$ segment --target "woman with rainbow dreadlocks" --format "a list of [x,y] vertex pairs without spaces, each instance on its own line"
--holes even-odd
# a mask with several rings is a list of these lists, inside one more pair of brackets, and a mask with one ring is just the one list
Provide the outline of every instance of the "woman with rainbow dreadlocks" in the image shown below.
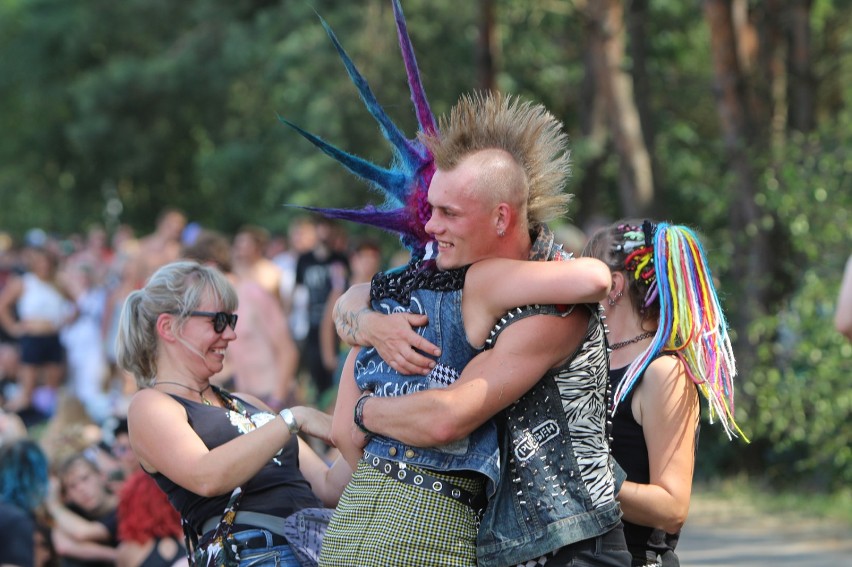
[[619,221],[593,234],[583,254],[604,261],[612,271],[612,286],[608,300],[602,303],[609,332],[611,354],[610,377],[613,390],[613,455],[628,475],[618,495],[624,515],[624,532],[635,566],[679,566],[675,549],[689,506],[699,422],[699,391],[708,401],[711,422],[717,417],[729,438],[741,433],[734,420],[733,379],[736,372],[727,328],[702,247],[695,234],[684,226],[646,221]]

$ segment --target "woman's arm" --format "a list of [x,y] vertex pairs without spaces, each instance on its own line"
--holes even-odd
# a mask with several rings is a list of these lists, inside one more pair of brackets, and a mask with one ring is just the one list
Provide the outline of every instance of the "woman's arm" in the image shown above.
[[21,278],[16,276],[10,279],[0,293],[0,323],[9,335],[15,337],[20,336],[21,332],[20,324],[15,319],[13,312],[14,306],[20,297],[23,291],[23,282]]
[[354,471],[363,452],[361,447],[356,445],[352,438],[352,430],[355,426],[353,421],[355,404],[362,393],[357,386],[354,375],[354,363],[360,347],[353,347],[348,354],[341,374],[332,425],[332,442]]
[[846,264],[840,288],[835,315],[835,323],[836,329],[850,340],[852,340],[852,257],[851,255]]
[[[212,450],[208,449],[202,440],[190,426],[184,407],[165,394],[149,388],[137,392],[132,399],[128,412],[131,445],[142,465],[148,472],[160,472],[180,486],[202,496],[213,496],[227,493],[251,479],[283,446],[291,435],[282,418],[277,418],[251,432],[240,436]],[[162,442],[167,439],[168,445]]]
[[313,491],[327,507],[336,507],[341,494],[351,478],[352,470],[341,453],[330,466],[304,441],[300,437],[299,447],[300,470],[311,485]]
[[[339,456],[330,467],[303,439],[298,437],[300,470],[311,485],[313,492],[323,501],[324,505],[332,507],[336,506],[338,500],[350,478],[352,470],[343,458]],[[302,433],[318,438],[327,444],[332,445],[331,435],[333,418],[332,416],[315,408],[306,406],[295,406],[290,409]],[[253,396],[245,394],[236,394],[241,398],[261,409],[272,412],[262,401]]]
[[426,325],[428,321],[428,316],[411,313],[381,314],[371,310],[369,300],[370,284],[358,284],[351,287],[335,302],[333,316],[336,329],[341,339],[348,344],[355,346],[371,346],[376,348],[380,356],[394,369],[403,374],[427,374],[434,366],[434,362],[430,356],[440,356],[440,349],[417,333],[414,328]]
[[[337,457],[330,467],[303,439],[299,437],[299,458],[300,470],[311,485],[313,491],[323,502],[325,506],[332,507],[336,506],[340,496],[351,477],[352,470],[342,455]],[[290,408],[302,433],[318,438],[329,444],[332,444],[331,436],[333,417],[317,409],[304,406],[296,406]]]
[[491,317],[495,320],[512,308],[530,304],[566,304],[597,303],[605,298],[610,289],[612,278],[609,268],[602,262],[593,258],[581,258],[558,261],[539,262],[501,258],[489,258],[474,263],[467,272],[464,289],[466,296],[472,294]]
[[131,541],[121,541],[116,549],[115,567],[137,567],[142,565],[150,552],[147,542],[143,543],[139,543]]
[[636,524],[662,529],[669,533],[675,533],[680,530],[688,515],[695,458],[695,436],[699,415],[699,403],[697,389],[686,373],[684,365],[673,356],[663,356],[651,363],[635,392],[632,408],[622,408],[622,411],[632,411],[638,423],[642,425],[648,450],[650,477],[649,485],[625,481],[618,495],[625,519]]

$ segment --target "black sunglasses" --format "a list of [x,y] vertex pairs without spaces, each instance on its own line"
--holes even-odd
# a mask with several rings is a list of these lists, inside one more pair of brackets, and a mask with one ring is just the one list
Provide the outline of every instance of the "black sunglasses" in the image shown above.
[[192,311],[188,315],[193,316],[210,317],[213,325],[214,331],[217,333],[223,333],[228,325],[233,330],[235,329],[238,317],[237,315],[225,312]]

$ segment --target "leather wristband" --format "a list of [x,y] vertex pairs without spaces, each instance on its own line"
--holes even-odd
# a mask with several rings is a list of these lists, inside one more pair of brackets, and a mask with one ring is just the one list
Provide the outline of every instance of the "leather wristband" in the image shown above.
[[366,428],[363,422],[363,407],[367,400],[374,395],[371,393],[366,393],[357,400],[354,410],[354,417],[353,419],[356,426],[364,433],[369,436],[373,435],[373,432]]
[[286,424],[289,431],[292,436],[300,432],[300,426],[297,421],[292,411],[288,408],[283,408],[279,413],[280,416]]

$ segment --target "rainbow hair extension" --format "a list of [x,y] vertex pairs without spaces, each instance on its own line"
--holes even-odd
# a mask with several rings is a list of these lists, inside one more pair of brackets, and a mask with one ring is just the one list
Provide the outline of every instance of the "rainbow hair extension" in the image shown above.
[[[628,254],[627,269],[633,268],[634,277],[649,280],[651,276],[647,274],[649,264],[655,275],[645,298],[645,308],[658,299],[660,307],[659,326],[651,344],[628,368],[614,395],[614,406],[618,405],[632,389],[637,379],[660,353],[673,352],[683,363],[690,378],[708,402],[711,424],[718,418],[729,438],[739,435],[748,440],[735,422],[733,380],[736,373],[735,362],[725,319],[705,258],[704,250],[694,232],[685,226],[660,223],[651,237],[652,225],[646,220],[641,240],[629,231],[625,233],[624,251]],[[648,248],[652,248],[653,258],[648,260]]]
[[[364,180],[373,188],[384,194],[385,202],[379,207],[369,205],[361,209],[338,209],[311,207],[300,207],[327,217],[367,224],[399,234],[403,245],[410,250],[413,259],[423,258],[429,239],[424,227],[431,214],[427,199],[428,188],[435,170],[432,153],[416,138],[408,139],[391,120],[380,105],[368,84],[345,51],[328,24],[320,17],[322,23],[369,112],[377,122],[385,139],[390,143],[395,157],[390,168],[384,168],[339,149],[280,116],[282,122],[295,130],[322,151],[339,162],[352,173]],[[408,79],[408,83],[420,130],[426,134],[435,134],[436,124],[425,94],[403,13],[398,0],[392,0],[398,38]]]
[[655,272],[653,239],[654,227],[650,221],[645,220],[641,228],[628,225],[620,225],[619,229],[623,234],[624,243],[616,247],[617,251],[625,253],[624,269],[633,276],[634,280],[644,282],[648,289],[643,301],[642,309],[647,309],[657,297],[656,270]]

